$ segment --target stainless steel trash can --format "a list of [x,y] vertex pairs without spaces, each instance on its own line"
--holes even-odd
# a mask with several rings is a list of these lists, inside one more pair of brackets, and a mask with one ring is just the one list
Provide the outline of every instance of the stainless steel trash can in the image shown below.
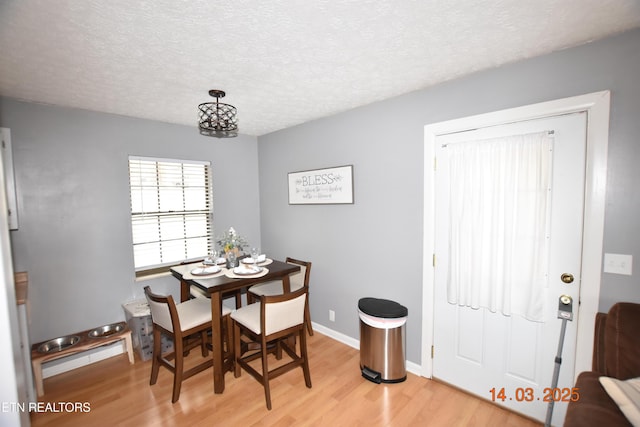
[[368,298],[361,298],[358,307],[360,322],[360,367],[364,378],[377,383],[396,383],[406,380],[406,343],[405,330],[408,313],[407,308],[396,302],[384,299]]

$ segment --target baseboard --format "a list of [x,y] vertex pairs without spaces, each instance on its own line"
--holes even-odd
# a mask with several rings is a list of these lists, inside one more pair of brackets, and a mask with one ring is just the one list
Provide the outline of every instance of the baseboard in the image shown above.
[[87,365],[127,352],[122,340],[112,344],[103,346],[97,348],[44,363],[42,371],[43,378],[47,378],[53,376]]
[[[74,355],[48,362],[43,365],[43,378],[47,378],[65,372],[125,353],[126,351],[122,341],[118,342]],[[359,350],[360,345],[358,340],[346,335],[318,324],[312,322],[313,330],[351,347]],[[406,368],[408,372],[420,376],[421,374],[421,366],[410,361],[406,361]]]
[[[317,324],[312,321],[312,325],[314,332],[318,332],[335,340],[347,345],[351,347],[360,350],[360,345],[359,340],[353,338],[328,328],[322,325]],[[421,365],[409,361],[405,361],[406,371],[416,375],[421,376]]]

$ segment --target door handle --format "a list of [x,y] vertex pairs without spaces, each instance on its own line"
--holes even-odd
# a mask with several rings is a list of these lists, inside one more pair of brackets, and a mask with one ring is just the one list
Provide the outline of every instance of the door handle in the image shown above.
[[561,279],[563,283],[569,284],[573,282],[574,281],[574,277],[572,274],[568,273],[564,273],[561,275]]

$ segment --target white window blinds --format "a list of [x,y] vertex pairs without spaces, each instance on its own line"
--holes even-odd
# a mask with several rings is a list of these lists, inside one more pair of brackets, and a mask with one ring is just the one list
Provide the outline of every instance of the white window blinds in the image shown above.
[[211,246],[211,233],[212,209],[210,164],[206,162],[130,157],[129,168],[131,203],[131,217],[135,268],[137,272],[173,264],[186,260],[206,256]]

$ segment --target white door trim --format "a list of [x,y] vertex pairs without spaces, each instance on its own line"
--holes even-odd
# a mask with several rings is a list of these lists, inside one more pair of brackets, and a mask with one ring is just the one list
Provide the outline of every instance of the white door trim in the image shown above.
[[432,378],[432,365],[431,350],[433,343],[434,318],[433,314],[434,276],[433,260],[434,248],[434,217],[435,209],[434,168],[429,166],[434,164],[434,145],[437,136],[457,132],[584,111],[587,112],[587,147],[585,183],[585,197],[580,298],[577,332],[576,354],[574,378],[582,371],[591,370],[595,317],[598,309],[601,275],[607,169],[607,156],[609,125],[610,91],[602,91],[593,93],[437,123],[425,125],[424,176],[423,295],[421,376]]

